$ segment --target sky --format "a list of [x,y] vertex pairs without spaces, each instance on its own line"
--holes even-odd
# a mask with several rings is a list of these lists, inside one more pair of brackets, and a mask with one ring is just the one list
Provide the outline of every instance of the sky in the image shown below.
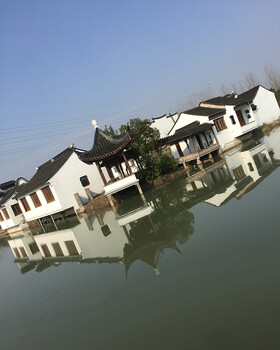
[[117,0],[50,0],[46,1],[30,0],[0,0],[0,118],[1,122],[0,137],[0,183],[23,176],[29,179],[35,172],[35,168],[62,151],[71,144],[84,149],[91,149],[94,131],[90,120],[96,119],[101,128],[110,124],[116,127],[127,122],[131,117],[150,118],[177,111],[193,93],[211,88],[215,96],[219,95],[221,82],[230,87],[232,83],[236,84],[249,72],[253,72],[265,87],[264,65],[272,65],[280,70],[279,20],[280,0],[192,1],[170,0]]

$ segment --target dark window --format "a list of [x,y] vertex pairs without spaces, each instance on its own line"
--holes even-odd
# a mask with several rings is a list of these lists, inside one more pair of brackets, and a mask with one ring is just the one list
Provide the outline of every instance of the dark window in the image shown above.
[[32,242],[34,243],[30,243],[29,245],[30,251],[31,249],[32,254],[34,254],[39,251],[38,244],[37,246],[36,242]]
[[257,154],[253,156],[254,161],[256,165],[257,169],[260,169],[262,166],[261,162],[259,158],[258,154]]
[[80,179],[82,186],[85,187],[89,185],[90,183],[88,178],[85,174],[85,176],[82,176]]
[[24,247],[19,247],[22,257],[28,257],[28,256]]
[[11,206],[11,207],[13,211],[15,216],[19,216],[18,215],[22,214],[22,211],[18,203],[15,204]]
[[111,232],[110,227],[107,225],[103,225],[101,228],[103,234],[106,238]]
[[248,165],[249,169],[251,172],[255,170],[254,169],[253,166],[251,162],[249,162]]
[[69,255],[79,255],[79,254],[74,242],[71,240],[69,241],[65,241],[66,246],[69,253]]
[[20,254],[17,248],[13,248],[14,253],[16,257],[17,258],[21,258]]
[[61,248],[59,243],[52,243],[52,245],[54,249],[56,256],[64,256],[64,255]]
[[30,207],[28,203],[26,198],[24,198],[20,199],[20,200],[23,206],[25,211],[28,212],[26,211],[30,211]]
[[55,199],[51,190],[49,186],[45,186],[47,187],[42,188],[42,191],[45,198],[48,204],[49,203],[55,201]]
[[240,166],[234,169],[233,172],[236,180],[239,181],[245,177],[246,176],[243,168],[241,164]]
[[232,115],[229,117],[233,125],[237,123],[236,122],[233,115]]
[[215,120],[214,121],[215,126],[218,132],[223,131],[221,130],[227,129],[227,127],[225,121],[224,122],[224,117],[220,117],[222,118],[219,118]]
[[1,213],[0,211],[0,221],[3,222],[4,220],[4,218],[2,214]]
[[2,211],[4,215],[7,220],[10,219],[9,213],[8,212],[6,208],[5,207]]
[[263,159],[265,163],[268,162],[268,158],[267,158],[266,154],[262,154]]
[[36,208],[41,206],[41,203],[36,192],[35,192],[31,194],[30,195],[30,196],[32,200],[35,207]]
[[44,245],[41,245],[41,247],[44,253],[45,257],[51,257],[51,254],[47,245],[46,244],[42,244]]

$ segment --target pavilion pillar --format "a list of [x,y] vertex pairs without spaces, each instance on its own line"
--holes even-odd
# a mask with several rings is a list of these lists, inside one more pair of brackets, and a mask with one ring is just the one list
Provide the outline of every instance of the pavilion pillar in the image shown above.
[[145,205],[147,205],[147,202],[142,190],[142,189],[139,183],[137,181],[136,185],[138,189],[140,195]]
[[189,153],[192,154],[191,150],[188,144],[187,139],[185,139],[185,142],[187,146]]
[[122,152],[123,157],[125,161],[126,166],[130,174],[131,176],[132,174],[132,170],[129,164],[124,152]]
[[108,173],[111,180],[111,182],[115,182],[115,179],[112,172],[111,168],[110,168],[106,166],[106,169]]
[[190,139],[194,148],[195,152],[198,153],[197,149],[196,148],[195,144],[193,140],[193,137],[190,137]]
[[107,184],[107,182],[102,170],[98,161],[97,160],[96,165],[98,170],[101,177],[103,181],[105,187]]

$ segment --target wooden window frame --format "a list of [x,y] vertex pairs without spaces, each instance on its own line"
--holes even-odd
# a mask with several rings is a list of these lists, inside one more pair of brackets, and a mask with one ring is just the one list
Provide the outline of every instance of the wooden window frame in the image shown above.
[[53,194],[49,185],[41,189],[42,192],[45,198],[47,203],[51,203],[51,202],[55,201],[54,195]]
[[37,208],[42,206],[42,205],[37,193],[38,192],[34,192],[30,194],[31,199],[36,209]]
[[244,171],[244,169],[242,165],[238,166],[237,168],[233,169],[233,173],[235,177],[236,180],[239,181],[246,177],[246,175]]
[[25,197],[21,199],[20,200],[20,201],[26,213],[27,212],[31,210],[31,209],[28,202],[26,197]]
[[64,254],[60,245],[59,242],[55,242],[51,244],[53,245],[52,246],[55,252],[56,256],[64,256]]
[[76,246],[73,240],[69,240],[64,242],[68,251],[70,256],[75,256],[80,255]]
[[26,251],[24,247],[22,245],[20,248],[19,246],[20,253],[21,251],[21,256],[25,258],[29,257],[28,256]]
[[44,257],[50,257],[52,256],[50,252],[49,248],[47,244],[42,244],[41,247],[43,251],[44,255]]
[[0,222],[3,222],[5,220],[1,212],[0,213]]
[[218,118],[214,120],[214,124],[216,128],[217,132],[219,132],[223,130],[227,129],[227,127],[226,123],[224,119],[224,117],[219,117],[221,118]]
[[36,242],[33,242],[29,244],[29,248],[31,252],[33,255],[39,251],[39,248]]
[[11,205],[11,208],[15,216],[17,216],[23,213],[22,212],[22,211],[20,207],[19,203],[15,203],[14,205]]
[[13,248],[14,254],[18,260],[19,258],[20,260],[21,256],[19,252],[18,248],[15,247]]
[[3,210],[2,208],[2,213],[3,213],[6,220],[9,220],[10,218],[10,216],[6,208],[4,208]]

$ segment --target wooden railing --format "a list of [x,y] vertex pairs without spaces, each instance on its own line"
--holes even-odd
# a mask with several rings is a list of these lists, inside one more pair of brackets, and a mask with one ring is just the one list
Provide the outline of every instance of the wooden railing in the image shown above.
[[190,176],[188,176],[187,181],[188,182],[192,182],[200,178],[213,171],[226,165],[226,161],[224,160],[222,160],[218,162]]
[[198,158],[208,154],[214,151],[219,149],[219,145],[220,144],[216,143],[212,145],[197,152],[193,153],[192,153],[188,155],[183,156],[178,159],[178,162],[181,163],[187,162]]

